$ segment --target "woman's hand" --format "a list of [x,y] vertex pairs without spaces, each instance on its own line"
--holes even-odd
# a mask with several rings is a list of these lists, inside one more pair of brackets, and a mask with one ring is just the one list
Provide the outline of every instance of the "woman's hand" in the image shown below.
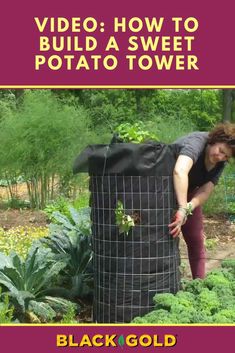
[[187,218],[186,214],[183,209],[178,209],[180,210],[177,210],[174,216],[173,221],[172,223],[168,225],[169,229],[170,229],[170,233],[173,237],[174,238],[176,237],[180,234],[182,225],[186,223]]

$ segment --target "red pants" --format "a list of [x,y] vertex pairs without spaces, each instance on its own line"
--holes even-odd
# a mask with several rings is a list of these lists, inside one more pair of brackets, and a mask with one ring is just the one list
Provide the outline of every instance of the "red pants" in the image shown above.
[[193,279],[198,278],[205,278],[205,263],[206,253],[204,243],[203,220],[202,210],[200,206],[193,211],[193,215],[189,216],[186,223],[181,228],[184,239],[187,245],[189,261],[191,269]]

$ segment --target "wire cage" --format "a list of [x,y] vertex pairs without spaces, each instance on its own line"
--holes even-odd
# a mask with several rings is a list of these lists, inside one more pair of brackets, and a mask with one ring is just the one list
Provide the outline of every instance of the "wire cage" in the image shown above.
[[[173,194],[172,177],[168,176],[161,177],[147,176],[91,176],[93,240],[95,289],[94,298],[94,321],[101,322],[114,322],[118,323],[129,322],[136,316],[141,316],[154,309],[153,296],[157,293],[169,292],[176,293],[179,288],[179,274],[178,270],[179,264],[178,240],[171,237],[168,233],[167,228],[172,216]],[[117,201],[122,201],[126,214],[131,215],[138,214],[138,223],[134,225],[128,233],[120,233],[116,223],[115,212]]]
[[[179,239],[173,238],[169,233],[168,225],[172,218],[175,206],[175,198],[172,173],[175,162],[175,153],[169,146],[160,144],[145,145],[139,144],[117,144],[108,146],[95,146],[85,152],[88,157],[88,169],[90,176],[92,235],[93,261],[94,271],[94,288],[93,321],[100,323],[127,323],[137,316],[143,316],[154,308],[153,298],[155,294],[167,292],[176,293],[180,286],[180,270]],[[123,209],[127,216],[135,218],[135,222],[128,233],[122,232],[118,226],[116,216],[117,205],[121,201]],[[84,169],[85,154],[78,158],[76,170]]]
[[231,222],[235,222],[235,173],[231,173],[224,176],[224,185],[225,195],[226,211],[228,218]]

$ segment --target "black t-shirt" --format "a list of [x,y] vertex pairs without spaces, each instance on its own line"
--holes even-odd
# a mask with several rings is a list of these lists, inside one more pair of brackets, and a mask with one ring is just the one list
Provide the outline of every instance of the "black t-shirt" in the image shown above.
[[193,190],[197,187],[199,187],[210,181],[216,185],[222,172],[225,166],[225,162],[218,162],[214,168],[209,171],[207,171],[205,164],[205,150],[207,145],[208,137],[208,132],[194,132],[180,138],[173,143],[176,147],[177,155],[184,155],[190,157],[193,161],[193,165],[189,173],[189,191]]

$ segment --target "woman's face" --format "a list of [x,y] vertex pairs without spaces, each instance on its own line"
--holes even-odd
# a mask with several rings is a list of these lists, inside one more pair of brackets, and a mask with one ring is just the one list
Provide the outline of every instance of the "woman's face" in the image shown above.
[[206,151],[207,157],[210,163],[213,164],[217,164],[218,162],[227,161],[231,156],[232,158],[232,149],[225,143],[220,143],[220,142],[212,145],[208,145],[208,147]]

